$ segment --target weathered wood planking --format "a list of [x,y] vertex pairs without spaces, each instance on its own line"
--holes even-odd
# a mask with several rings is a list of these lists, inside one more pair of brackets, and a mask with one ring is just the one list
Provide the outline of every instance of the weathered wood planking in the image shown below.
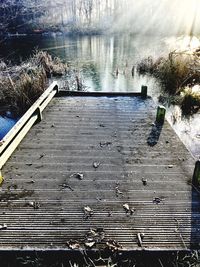
[[[5,182],[0,193],[1,207],[0,221],[9,227],[5,230],[0,231],[0,249],[68,249],[67,242],[75,240],[84,248],[85,236],[90,229],[103,228],[106,237],[94,248],[105,248],[107,240],[115,240],[122,246],[123,250],[183,250],[198,246],[200,239],[200,206],[199,195],[191,185],[191,179],[194,168],[194,160],[166,121],[162,128],[155,130],[154,120],[156,116],[156,108],[150,99],[143,100],[139,97],[109,97],[69,96],[55,98],[44,112],[42,122],[34,126],[7,163],[3,170]],[[90,218],[85,219],[83,209],[87,205],[95,212]],[[124,203],[134,210],[132,215],[126,213],[123,207]],[[84,177],[80,180],[73,176],[74,173],[83,173]],[[144,234],[141,247],[137,239],[138,234]],[[97,169],[93,167],[94,162],[101,163]],[[32,202],[36,204],[35,209],[31,206]],[[156,203],[155,198],[161,203]],[[147,185],[143,184],[147,179]]]

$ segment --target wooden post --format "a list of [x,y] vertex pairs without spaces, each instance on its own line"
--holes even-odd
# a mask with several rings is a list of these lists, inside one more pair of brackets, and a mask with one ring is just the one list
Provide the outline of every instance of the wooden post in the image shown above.
[[166,108],[163,106],[159,105],[157,109],[156,122],[162,124],[164,123],[165,116],[166,112]]
[[0,186],[1,186],[4,180],[1,170],[0,171]]
[[195,167],[193,177],[193,182],[194,184],[199,186],[200,184],[200,160],[198,160],[195,165]]
[[56,84],[53,90],[57,91],[56,92],[57,95],[59,93],[59,89],[58,84]]
[[148,87],[143,85],[142,84],[141,90],[141,94],[142,98],[146,98],[147,96],[147,91]]
[[131,71],[132,77],[134,77],[135,71],[135,66],[133,66]]
[[41,122],[42,120],[42,112],[39,106],[36,111],[38,116],[38,118],[36,122],[37,123]]

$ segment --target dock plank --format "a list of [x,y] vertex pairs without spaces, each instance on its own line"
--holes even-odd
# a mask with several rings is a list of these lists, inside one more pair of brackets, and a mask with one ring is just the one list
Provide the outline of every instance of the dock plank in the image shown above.
[[[198,248],[200,241],[200,200],[199,193],[191,184],[195,161],[167,122],[161,127],[155,131],[154,121],[156,108],[151,99],[144,100],[139,97],[110,97],[68,96],[54,98],[43,114],[43,120],[32,128],[20,145],[3,168],[3,172],[5,180],[0,195],[0,216],[1,224],[7,224],[7,229],[0,231],[0,249],[38,250],[69,249],[67,244],[70,240],[79,242],[81,248],[85,248],[85,242],[87,234],[91,229],[102,229],[105,236],[101,241],[97,242],[95,248],[104,249],[108,240],[116,240],[125,251],[146,249],[147,250],[184,250],[192,248]],[[92,215],[86,218],[83,211],[87,205],[94,211]],[[144,234],[142,245],[138,243],[137,234]],[[133,213],[126,212],[122,205],[128,204]],[[77,179],[75,173],[83,173],[83,180]],[[101,164],[94,168],[94,162]],[[146,180],[147,184],[142,183]]]

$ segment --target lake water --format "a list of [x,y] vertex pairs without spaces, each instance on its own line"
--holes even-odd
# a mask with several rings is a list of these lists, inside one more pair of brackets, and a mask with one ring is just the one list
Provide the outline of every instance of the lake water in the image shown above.
[[5,117],[1,116],[0,117],[0,140],[4,137],[15,124],[17,121],[17,119],[10,118],[7,116],[8,117],[4,116]]
[[[53,55],[58,56],[77,68],[80,73],[80,77],[83,81],[89,91],[139,91],[142,83],[149,82],[145,77],[139,77],[135,74],[132,78],[132,68],[142,59],[151,55],[155,57],[164,55],[174,48],[175,42],[174,38],[166,38],[146,36],[141,36],[137,35],[133,36],[128,35],[126,36],[96,36],[74,37],[52,36],[36,36],[15,38],[9,39],[0,46],[0,57],[4,57],[15,62],[19,62],[24,59],[28,58],[36,48],[46,50]],[[118,71],[118,77],[115,76]]]
[[[159,85],[153,78],[146,76],[138,76],[134,68],[141,59],[151,56],[156,58],[167,55],[171,51],[175,49],[186,49],[190,46],[199,46],[199,38],[193,38],[192,40],[188,37],[174,37],[146,36],[136,35],[132,36],[128,35],[118,36],[96,36],[68,37],[52,35],[53,36],[37,36],[14,38],[7,40],[0,45],[0,57],[19,63],[21,61],[29,57],[35,49],[40,49],[45,50],[55,56],[58,56],[77,69],[80,77],[86,87],[86,91],[118,91],[122,92],[133,91],[140,91],[141,85],[148,85],[148,92],[156,102],[160,91]],[[186,145],[198,158],[200,154],[200,115],[198,114],[185,120],[181,118],[179,109],[177,107],[168,109],[168,120]]]

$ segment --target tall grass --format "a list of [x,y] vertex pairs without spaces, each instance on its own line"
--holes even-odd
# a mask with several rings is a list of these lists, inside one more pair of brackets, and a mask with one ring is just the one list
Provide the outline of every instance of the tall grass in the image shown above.
[[200,89],[199,92],[194,92],[191,87],[186,87],[181,94],[182,98],[181,96],[180,104],[184,114],[192,114],[196,112],[200,109]]
[[137,71],[141,74],[148,74],[152,75],[158,79],[165,93],[173,96],[178,97],[180,105],[185,113],[190,113],[195,112],[196,108],[200,108],[200,91],[194,93],[192,89],[194,85],[200,84],[200,57],[199,53],[195,52],[191,53],[187,52],[170,52],[167,58],[162,57],[156,60],[151,57],[143,60],[139,63],[137,67]]
[[12,77],[8,73],[7,77],[0,78],[0,89],[1,93],[0,98],[0,104],[5,110],[9,110],[18,115],[25,112],[40,95],[44,92],[46,84],[46,75],[42,69],[34,70],[34,74],[25,72],[20,73],[18,77]]
[[64,75],[67,70],[68,70],[68,66],[62,62],[60,58],[56,57],[52,58],[52,56],[46,52],[44,51],[36,51],[35,55],[33,56],[31,60],[33,65],[35,65],[43,68],[48,78],[49,78],[52,76],[60,76]]
[[27,61],[18,66],[13,66],[7,65],[1,61],[0,64],[0,112],[9,111],[17,115],[23,114],[36,100],[44,91],[47,88],[48,80],[47,78],[54,76],[61,76],[67,72],[68,68],[66,64],[62,63],[59,58],[54,58],[46,52],[38,51]]

